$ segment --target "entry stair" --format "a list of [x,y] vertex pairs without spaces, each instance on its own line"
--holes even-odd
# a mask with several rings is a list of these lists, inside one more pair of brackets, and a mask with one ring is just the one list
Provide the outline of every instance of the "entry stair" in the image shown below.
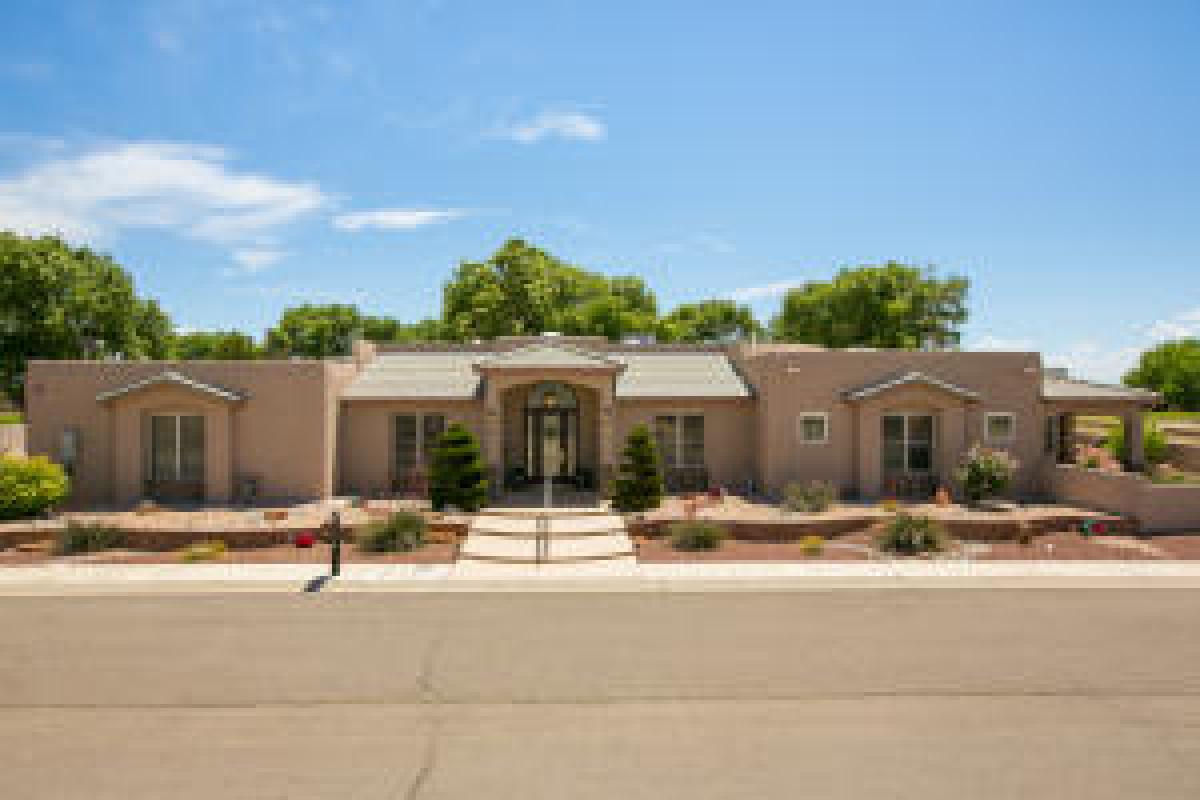
[[633,543],[628,534],[622,518],[605,510],[555,509],[529,509],[520,511],[506,509],[504,513],[481,514],[476,516],[460,549],[459,564],[481,563],[525,565],[554,565],[611,562],[620,563],[636,563]]

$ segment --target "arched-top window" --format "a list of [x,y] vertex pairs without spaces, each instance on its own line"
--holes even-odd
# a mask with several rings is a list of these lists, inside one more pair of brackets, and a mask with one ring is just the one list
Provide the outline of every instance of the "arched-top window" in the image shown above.
[[572,409],[578,407],[575,392],[566,384],[559,382],[543,382],[536,385],[530,392],[527,398],[527,407],[531,409],[555,408]]

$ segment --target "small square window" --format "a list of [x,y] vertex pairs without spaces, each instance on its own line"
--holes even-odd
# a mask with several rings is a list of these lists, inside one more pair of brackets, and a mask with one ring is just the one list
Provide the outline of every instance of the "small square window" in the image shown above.
[[1011,413],[988,413],[985,417],[985,432],[987,440],[994,443],[1004,443],[1011,442],[1015,433],[1015,415]]
[[803,413],[798,418],[798,433],[800,442],[806,444],[822,444],[828,441],[828,416],[825,412]]

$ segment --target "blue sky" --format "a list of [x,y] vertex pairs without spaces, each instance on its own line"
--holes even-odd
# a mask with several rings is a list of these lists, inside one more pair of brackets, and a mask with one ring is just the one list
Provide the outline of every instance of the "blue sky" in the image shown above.
[[0,227],[57,231],[110,252],[186,327],[262,329],[288,304],[341,301],[410,320],[437,313],[440,285],[459,260],[484,258],[509,235],[523,236],[586,268],[645,276],[665,306],[717,295],[744,299],[766,318],[788,285],[829,276],[838,266],[895,258],[972,278],[970,348],[1035,349],[1089,377],[1115,379],[1142,348],[1167,337],[1200,332],[1200,5],[1192,3],[1084,3],[520,2],[41,2],[8,0],[0,33]]

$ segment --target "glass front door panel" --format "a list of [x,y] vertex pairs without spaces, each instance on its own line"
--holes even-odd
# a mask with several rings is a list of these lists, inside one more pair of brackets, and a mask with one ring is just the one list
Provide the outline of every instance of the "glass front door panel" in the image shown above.
[[882,422],[883,448],[883,466],[885,474],[912,473],[928,473],[933,470],[935,421],[932,415],[911,414],[884,415]]

